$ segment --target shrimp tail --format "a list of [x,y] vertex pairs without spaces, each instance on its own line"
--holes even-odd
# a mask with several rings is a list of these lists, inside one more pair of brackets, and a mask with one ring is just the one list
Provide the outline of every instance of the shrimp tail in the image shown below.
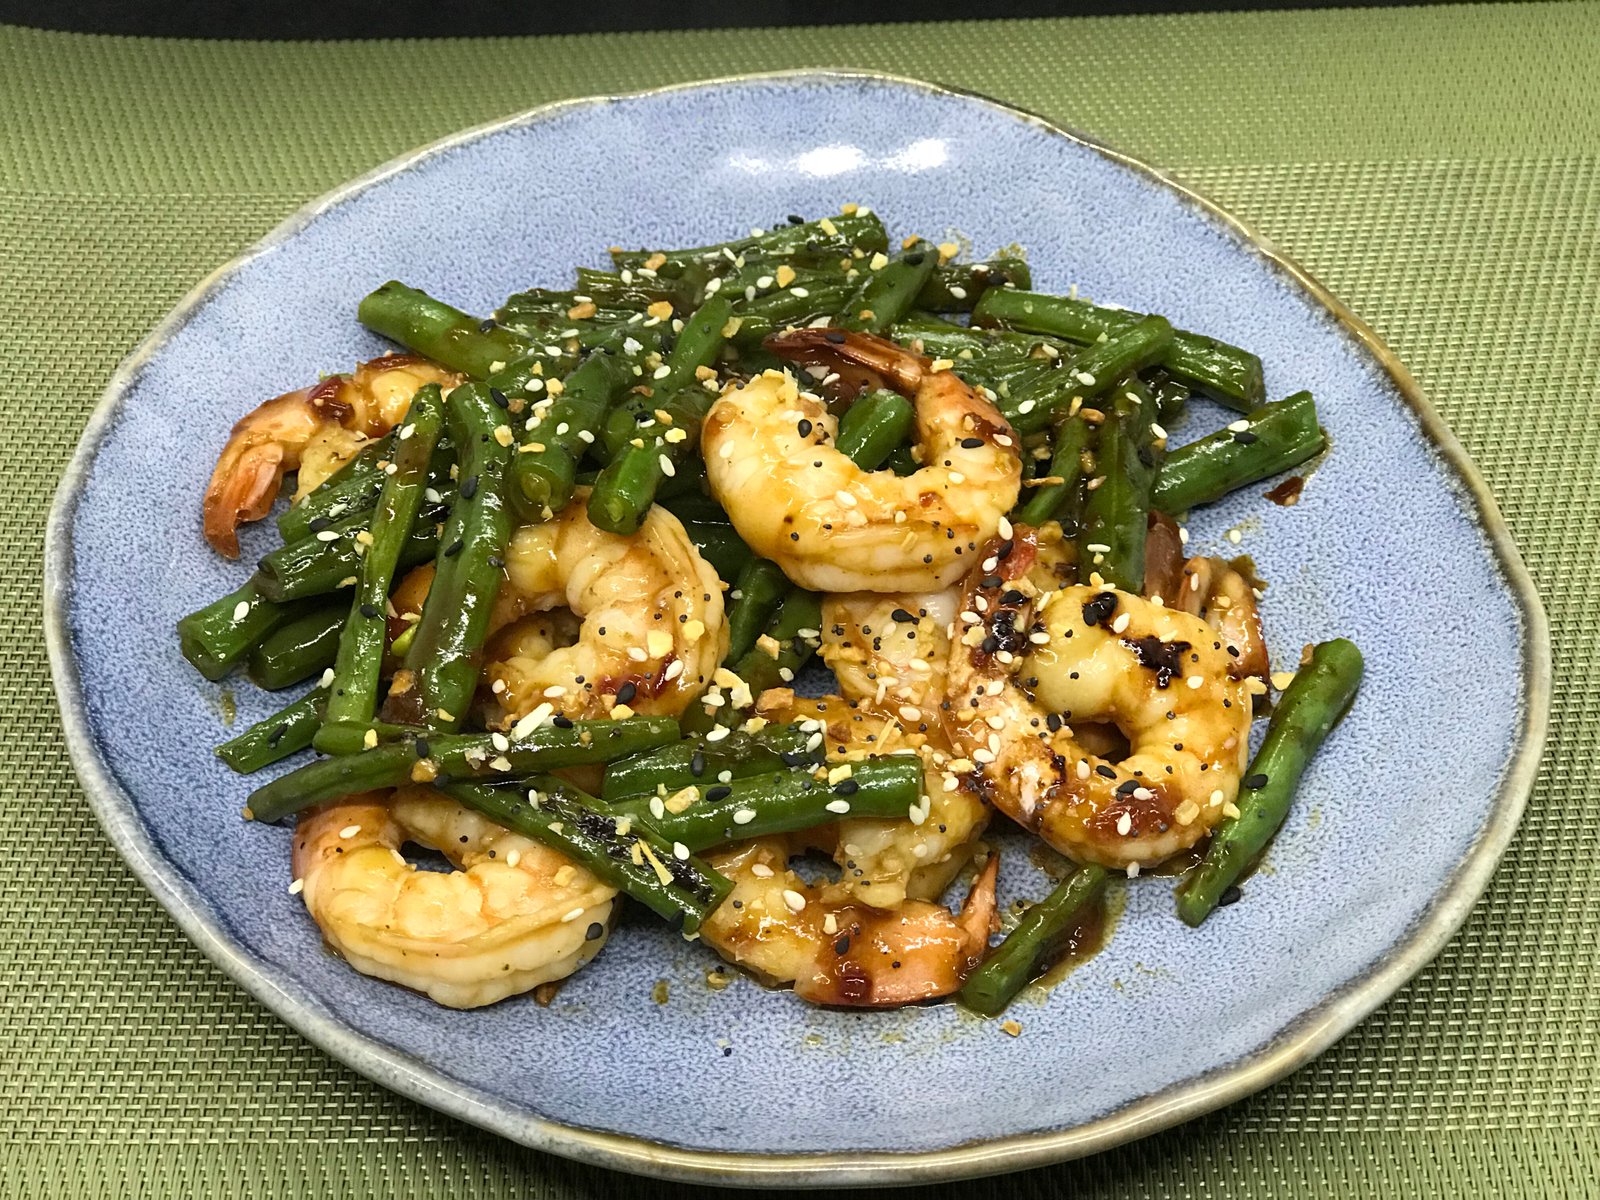
[[828,367],[842,372],[865,368],[879,377],[892,389],[908,396],[912,395],[930,370],[929,360],[895,343],[874,335],[828,328],[803,328],[770,335],[764,341],[764,346],[778,356],[794,362]]
[[205,493],[203,503],[203,532],[208,543],[227,559],[238,559],[240,552],[237,530],[240,524],[261,519],[269,512],[280,487],[285,470],[283,448],[273,442],[248,447],[236,454],[225,454],[218,462]]
[[996,895],[996,888],[999,859],[999,852],[991,852],[985,865],[976,878],[956,919],[956,925],[964,936],[967,959],[966,969],[962,973],[963,979],[982,959],[987,949],[989,937],[1000,929]]

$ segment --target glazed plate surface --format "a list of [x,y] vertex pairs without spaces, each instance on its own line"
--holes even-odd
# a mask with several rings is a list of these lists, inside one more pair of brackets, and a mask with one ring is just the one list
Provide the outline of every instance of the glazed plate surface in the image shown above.
[[[1520,815],[1542,743],[1550,667],[1545,622],[1524,570],[1478,475],[1391,355],[1325,292],[1225,215],[1140,164],[994,102],[910,81],[850,73],[800,72],[559,104],[445,140],[320,200],[199,287],[118,371],[63,482],[49,532],[47,629],[69,743],[93,804],[119,850],[197,944],[259,999],[322,1048],[396,1091],[540,1149],[643,1173],[751,1184],[901,1183],[1018,1168],[1100,1150],[1228,1102],[1291,1071],[1365,1016],[1437,951],[1481,892]],[[959,237],[981,253],[1020,242],[1042,291],[1072,288],[1257,350],[1272,398],[1311,388],[1334,446],[1293,508],[1276,508],[1254,487],[1194,518],[1191,549],[1250,554],[1271,586],[1263,609],[1276,670],[1293,665],[1304,643],[1344,634],[1365,650],[1369,674],[1356,707],[1311,767],[1288,824],[1243,899],[1194,932],[1174,918],[1169,879],[1136,880],[1109,946],[1046,996],[1018,1004],[1019,1038],[946,1005],[881,1014],[820,1011],[741,978],[719,993],[704,983],[715,956],[644,920],[631,921],[546,1010],[526,998],[463,1014],[360,975],[326,952],[289,883],[289,831],[239,820],[247,785],[213,758],[230,692],[242,727],[283,702],[240,681],[206,684],[179,657],[174,621],[244,581],[249,569],[214,556],[199,536],[199,495],[231,423],[252,404],[383,350],[353,319],[360,297],[396,277],[479,313],[527,285],[566,286],[574,263],[604,265],[606,246],[698,244],[849,202],[871,205],[898,236]],[[1018,837],[1002,837],[1004,895],[1040,896],[1047,885]],[[1184,441],[1225,421],[1219,410],[1197,405],[1173,440]],[[245,535],[246,563],[271,544],[260,527]]]

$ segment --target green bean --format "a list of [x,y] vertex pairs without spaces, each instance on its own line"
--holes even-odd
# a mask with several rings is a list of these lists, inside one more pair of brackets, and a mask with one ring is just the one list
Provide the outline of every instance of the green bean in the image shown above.
[[1052,456],[1047,472],[1047,476],[1061,481],[1033,488],[1032,494],[1018,511],[1015,518],[1018,522],[1036,527],[1050,520],[1058,520],[1067,536],[1076,536],[1082,512],[1084,483],[1091,473],[1094,428],[1079,414],[1057,422]]
[[[972,318],[976,325],[1003,325],[1050,334],[1083,344],[1093,344],[1101,335],[1115,340],[1142,319],[1139,313],[1099,306],[1084,300],[1002,288],[986,291]],[[1261,359],[1247,351],[1206,336],[1182,331],[1176,333],[1160,362],[1173,377],[1217,401],[1241,411],[1249,411],[1265,401]]]
[[1188,386],[1163,371],[1151,372],[1147,385],[1154,401],[1156,418],[1163,426],[1171,427],[1183,416],[1191,392]]
[[324,753],[353,753],[368,736],[377,737],[371,726],[376,713],[387,628],[389,591],[405,544],[410,538],[423,502],[431,459],[444,425],[444,402],[439,384],[429,383],[417,391],[397,432],[392,473],[386,473],[358,570],[358,578],[339,643],[324,723],[312,743]]
[[811,264],[832,263],[859,250],[867,254],[887,249],[887,233],[876,214],[859,213],[826,218],[810,223],[792,221],[762,234],[706,246],[664,251],[611,249],[611,259],[618,270],[638,270],[659,252],[665,260],[656,270],[682,269],[691,263],[732,268],[735,257],[753,256]]
[[988,289],[1000,287],[1031,288],[1031,273],[1025,261],[1015,256],[998,256],[987,261],[963,264],[951,262],[939,267],[926,282],[916,298],[916,307],[939,312],[970,312]]
[[1223,900],[1224,896],[1262,852],[1285,820],[1296,788],[1310,760],[1355,697],[1365,668],[1360,650],[1346,639],[1336,639],[1316,645],[1310,658],[1278,700],[1265,737],[1246,774],[1236,804],[1238,815],[1224,820],[1213,833],[1204,859],[1178,891],[1178,914],[1186,924],[1197,928]]
[[735,314],[739,324],[730,339],[745,353],[754,352],[766,336],[819,316],[834,314],[842,310],[854,291],[854,285],[840,276],[822,276],[803,273],[793,285],[762,295],[735,301]]
[[1135,596],[1143,591],[1146,536],[1152,486],[1159,466],[1160,452],[1152,440],[1153,399],[1135,374],[1117,382],[1110,406],[1098,431],[1095,470],[1100,483],[1086,494],[1078,537],[1078,566],[1080,583],[1095,583],[1095,577]]
[[565,781],[547,777],[535,780],[531,797],[518,790],[497,789],[478,784],[456,783],[445,786],[445,793],[500,825],[553,848],[612,887],[616,888],[688,934],[692,934],[733,888],[730,881],[693,856],[678,859],[672,847],[642,826],[624,828],[630,823],[604,812],[598,802]]
[[496,364],[504,364],[525,355],[532,347],[528,339],[492,321],[482,321],[399,282],[390,280],[364,298],[358,309],[358,320],[370,329],[450,369],[481,380],[493,373]]
[[276,521],[282,541],[289,543],[311,535],[329,521],[352,511],[366,511],[372,507],[382,486],[383,476],[379,463],[387,460],[392,450],[393,432],[370,442],[314,490],[282,513]]
[[1028,983],[1035,979],[1063,939],[1074,928],[1081,910],[1097,899],[1107,880],[1106,868],[1092,865],[1079,869],[1056,887],[1045,899],[1030,907],[1020,922],[999,945],[990,950],[983,963],[970,974],[958,994],[962,1005],[988,1016],[997,1016]]
[[[602,471],[589,497],[588,519],[600,529],[626,535],[636,531],[649,509],[663,478],[675,474],[679,465],[688,462],[698,446],[700,424],[714,397],[695,381],[695,372],[713,362],[724,341],[732,310],[730,301],[716,296],[686,320],[660,377],[652,381],[652,399],[627,402],[617,407],[607,416],[605,438],[615,457]],[[656,419],[647,433],[639,418],[664,411],[674,418],[670,426]],[[668,440],[668,432],[677,431],[678,440]]]
[[726,661],[737,662],[752,649],[782,600],[792,586],[780,567],[766,559],[752,558],[739,574],[730,596],[731,603],[728,614],[730,638]]
[[392,688],[384,708],[385,720],[443,730],[457,729],[473,696],[479,673],[482,648],[503,576],[503,554],[512,529],[505,495],[513,435],[485,385],[471,384],[454,389],[446,404],[446,415],[459,458],[458,497],[435,562],[435,575],[403,663],[410,686],[397,693]]
[[358,753],[314,761],[253,791],[248,800],[249,815],[260,821],[274,821],[312,805],[344,795],[445,778],[520,778],[539,772],[610,761],[677,741],[680,735],[678,723],[667,717],[636,717],[619,720],[549,723],[525,730],[515,727],[507,734],[430,734],[425,731],[404,740],[387,741]]
[[854,401],[839,422],[835,445],[839,451],[867,470],[877,470],[895,449],[904,444],[912,428],[915,412],[911,401],[893,392],[879,389],[863,394]]
[[606,769],[601,797],[608,801],[655,792],[660,787],[672,793],[686,786],[716,783],[821,762],[824,756],[823,738],[819,729],[810,731],[798,725],[770,725],[753,732],[734,730],[714,742],[705,737],[693,738],[612,762]]
[[1109,390],[1117,381],[1160,360],[1170,346],[1173,334],[1170,324],[1160,316],[1144,317],[1107,341],[1090,346],[1022,389],[1014,388],[999,404],[1000,410],[1021,434],[1040,432],[1062,413],[1071,412],[1074,399],[1084,404]]
[[[733,841],[792,832],[836,821],[842,817],[903,818],[919,804],[922,787],[922,761],[914,755],[906,757],[883,756],[860,759],[850,764],[851,775],[832,784],[805,769],[792,769],[705,785],[687,785],[665,801],[661,796],[637,797],[612,805],[614,813],[629,815],[667,841],[698,853]],[[695,790],[692,798],[685,794],[686,788]],[[687,799],[687,807],[676,806]]]
[[579,460],[599,434],[607,412],[633,379],[632,358],[598,349],[564,380],[560,396],[526,421],[525,438],[511,465],[512,494],[518,501],[519,515],[528,520],[562,511],[571,499]]
[[915,243],[912,247],[898,254],[879,269],[865,271],[836,323],[841,328],[877,334],[881,334],[910,311],[919,293],[932,277],[937,260],[937,252],[921,243]]
[[731,525],[716,523],[684,522],[685,532],[701,557],[713,567],[719,578],[725,581],[736,580],[747,564],[755,557]]
[[176,625],[183,656],[208,680],[219,680],[256,645],[277,627],[306,611],[306,606],[285,604],[268,599],[253,581],[183,618]]
[[1152,506],[1163,512],[1174,515],[1218,499],[1232,491],[1296,466],[1319,453],[1325,445],[1312,394],[1304,391],[1259,408],[1232,425],[1168,453],[1152,492]]
[[753,697],[768,689],[789,684],[815,651],[819,643],[821,623],[820,597],[814,592],[794,588],[785,596],[762,636],[775,642],[776,655],[771,654],[758,643],[739,660],[733,670],[748,685]]
[[321,605],[279,626],[259,642],[250,653],[247,668],[248,677],[257,686],[267,690],[280,690],[320,674],[335,662],[340,633],[344,626],[349,606],[339,602]]
[[248,774],[273,764],[311,746],[313,737],[320,726],[328,691],[319,686],[216,748],[215,752],[235,773]]
[[[324,596],[357,583],[360,561],[356,535],[366,531],[372,515],[369,511],[340,518],[312,536],[273,551],[259,561],[252,582],[262,596],[281,602]],[[417,565],[433,558],[438,542],[438,524],[448,516],[454,489],[437,488],[424,491],[425,506],[403,548],[397,570]]]

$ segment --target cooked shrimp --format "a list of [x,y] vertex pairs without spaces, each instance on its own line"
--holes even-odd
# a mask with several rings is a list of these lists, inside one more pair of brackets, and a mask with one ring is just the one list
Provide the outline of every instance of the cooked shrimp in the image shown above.
[[[1248,756],[1251,701],[1246,684],[1234,679],[1222,639],[1203,620],[1126,593],[1074,585],[1040,595],[1026,577],[1032,554],[1031,534],[1021,531],[1003,561],[994,549],[965,586],[965,610],[980,618],[953,648],[949,671],[954,743],[976,767],[990,801],[1074,860],[1133,869],[1161,862],[1198,841],[1232,806]],[[1111,723],[1126,736],[1130,751],[1118,762],[1090,754],[1073,736],[1072,722]]]
[[1221,559],[1205,557],[1193,557],[1184,562],[1176,597],[1171,602],[1174,607],[1207,620],[1219,633],[1232,660],[1231,669],[1234,678],[1254,677],[1265,681],[1270,671],[1269,659],[1253,586],[1238,569]]
[[822,364],[850,362],[872,366],[914,399],[921,468],[909,476],[863,471],[832,445],[838,425],[818,398],[798,391],[792,377],[772,370],[723,394],[706,417],[702,438],[708,479],[739,533],[757,553],[777,563],[798,585],[823,592],[935,591],[956,581],[1015,501],[1022,476],[1018,439],[994,406],[949,370],[934,371],[927,360],[878,337],[807,328],[768,339],[768,346],[781,355]]
[[[328,942],[361,972],[422,991],[447,1008],[481,1007],[570,975],[593,958],[606,940],[616,892],[554,850],[503,829],[428,787],[406,787],[391,794],[366,793],[345,798],[302,815],[294,836],[292,868],[307,908]],[[456,869],[449,873],[419,870],[399,853],[407,841],[439,851]]]
[[735,883],[729,897],[713,911],[700,930],[702,939],[726,959],[750,971],[770,985],[793,984],[795,994],[812,1003],[858,1007],[893,1007],[952,994],[984,954],[989,934],[996,928],[994,887],[999,858],[992,856],[977,878],[959,915],[935,904],[909,900],[889,910],[829,901],[828,888],[805,884],[788,866],[789,846],[784,838],[768,838],[744,842],[706,855],[708,863]]
[[945,673],[948,657],[948,630],[956,618],[958,594],[954,588],[927,594],[858,592],[826,596],[822,602],[821,655],[847,698],[918,711],[907,718],[914,724],[923,719],[923,710],[936,711],[945,694]]
[[449,389],[461,378],[417,356],[397,353],[362,363],[352,375],[331,375],[317,384],[267,400],[236,423],[212,473],[203,501],[203,530],[207,541],[228,558],[238,558],[237,526],[259,519],[269,513],[286,472],[298,470],[297,499],[316,487],[359,450],[363,442],[387,432],[402,419],[416,390],[430,382]]
[[574,719],[629,713],[679,715],[706,688],[726,652],[728,641],[720,581],[673,514],[653,506],[635,534],[623,536],[600,530],[587,519],[587,489],[579,489],[570,505],[552,520],[515,531],[505,553],[507,575],[492,624],[499,629],[528,614],[566,608],[582,622],[573,632],[546,624],[531,633],[531,642],[518,642],[527,626],[514,626],[492,644],[486,675],[508,721],[514,721],[541,707]]

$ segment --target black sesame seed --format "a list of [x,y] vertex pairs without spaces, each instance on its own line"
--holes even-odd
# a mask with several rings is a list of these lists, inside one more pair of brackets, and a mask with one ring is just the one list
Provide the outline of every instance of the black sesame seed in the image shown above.
[[1058,732],[1062,725],[1061,717],[1055,713],[1049,713],[1046,718],[1046,725],[1051,732]]
[[551,718],[551,722],[555,727],[563,729],[569,729],[573,727],[573,723],[570,718],[562,715],[557,715]]
[[288,723],[283,723],[278,726],[268,735],[267,742],[269,746],[276,747],[288,731]]
[[733,1053],[733,1046],[724,1046],[722,1049],[722,1053],[723,1057],[730,1057]]
[[615,695],[616,701],[620,704],[630,704],[635,698],[637,694],[637,684],[630,680],[617,689]]
[[1265,787],[1268,783],[1268,776],[1263,773],[1258,773],[1245,777],[1243,781],[1244,786],[1253,789],[1259,789]]
[[703,750],[696,750],[692,756],[689,765],[691,775],[698,778],[704,774],[706,767],[706,758]]
[[463,539],[458,539],[444,550],[445,557],[453,557],[462,551],[464,544]]
[[705,798],[709,802],[716,802],[727,798],[731,793],[731,787],[724,785],[718,785],[707,790]]
[[834,944],[833,948],[836,955],[842,956],[848,952],[851,944],[850,935],[847,934],[840,937]]
[[982,447],[984,443],[982,439],[977,437],[968,437],[961,440],[959,444],[962,448],[969,449],[977,449]]
[[892,611],[891,616],[894,621],[902,623],[907,623],[914,622],[918,619],[906,609],[898,607]]
[[1085,625],[1092,626],[1109,623],[1117,608],[1117,596],[1111,592],[1102,592],[1097,594],[1083,605],[1083,620]]
[[494,319],[490,318],[482,321],[479,325],[479,331],[483,333],[491,332],[495,328],[497,323]]
[[789,214],[786,219],[791,225],[800,225],[804,223],[804,220],[801,216],[793,214]]
[[1103,764],[1096,766],[1095,771],[1103,777],[1112,779],[1116,778],[1116,774],[1115,770]]
[[604,926],[599,922],[593,922],[587,928],[585,936],[586,941],[592,941],[599,940],[604,934]]
[[853,795],[860,790],[860,783],[853,779],[847,779],[842,781],[833,788],[834,795],[843,796],[848,796]]
[[1234,440],[1238,443],[1248,445],[1256,442],[1260,439],[1256,433],[1247,430],[1234,433]]
[[979,585],[981,588],[988,589],[999,587],[1003,581],[999,575],[987,575],[980,578]]
[[316,533],[322,532],[330,528],[333,522],[333,518],[326,516],[319,516],[308,522],[308,527],[311,532]]
[[492,402],[498,407],[503,409],[508,408],[508,400],[504,392],[496,388],[490,388],[489,392]]
[[1231,885],[1223,891],[1218,900],[1218,907],[1226,907],[1238,902],[1242,897],[1242,889],[1237,885]]
[[479,475],[471,475],[459,485],[459,494],[462,499],[471,500],[476,493],[479,485]]
[[809,437],[812,432],[814,427],[812,422],[809,419],[801,418],[797,425],[797,432],[801,438]]
[[378,611],[374,605],[370,603],[364,603],[359,606],[359,613],[365,618],[372,619],[378,617]]
[[837,332],[831,331],[825,334],[825,340],[831,344],[840,345],[844,344],[847,340],[844,332]]

